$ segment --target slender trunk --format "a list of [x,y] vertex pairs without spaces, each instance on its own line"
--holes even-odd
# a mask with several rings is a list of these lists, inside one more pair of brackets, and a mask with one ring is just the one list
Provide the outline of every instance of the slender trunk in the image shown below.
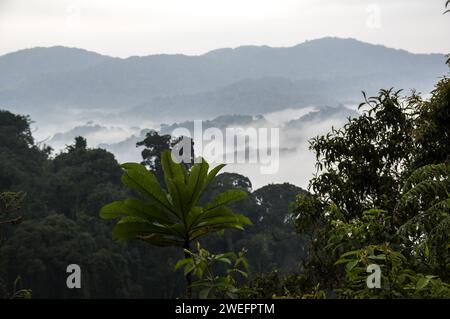
[[[186,284],[186,295],[187,299],[192,299],[192,289],[191,284],[192,286],[192,280],[191,273],[190,273],[185,276]],[[183,248],[190,251],[190,247],[189,242],[186,242]],[[185,258],[189,258],[191,257],[186,251],[184,254]]]

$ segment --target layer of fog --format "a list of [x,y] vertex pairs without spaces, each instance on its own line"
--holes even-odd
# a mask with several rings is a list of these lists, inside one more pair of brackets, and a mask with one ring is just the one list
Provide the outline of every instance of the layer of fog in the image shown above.
[[[263,174],[261,171],[261,164],[231,164],[226,166],[224,170],[225,171],[238,173],[249,177],[252,183],[254,190],[270,183],[290,183],[306,189],[310,180],[315,172],[315,156],[313,152],[309,150],[309,141],[312,137],[328,133],[332,127],[339,128],[345,124],[346,120],[342,118],[334,118],[323,122],[307,124],[300,130],[282,131],[280,135],[280,148],[289,148],[287,152],[280,152],[278,171],[274,174]],[[295,149],[290,148],[295,145]]]
[[[232,120],[224,126],[236,128],[240,127],[244,129],[251,128],[280,128],[278,170],[272,174],[263,174],[261,168],[268,164],[230,163],[225,167],[224,171],[238,173],[249,177],[255,189],[271,183],[282,183],[287,182],[305,188],[315,171],[315,156],[308,148],[310,138],[327,133],[332,127],[339,128],[347,121],[347,113],[351,114],[355,108],[354,106],[340,107],[341,112],[325,111],[320,108],[311,106],[299,109],[290,109],[264,114],[259,117],[253,117],[246,125],[235,125]],[[72,143],[75,136],[82,136],[87,139],[89,147],[101,147],[113,152],[119,162],[140,161],[142,148],[135,148],[136,142],[144,139],[146,132],[150,129],[160,130],[162,125],[143,119],[138,122],[126,119],[118,120],[113,117],[97,114],[88,121],[86,117],[66,113],[67,120],[45,125],[39,125],[43,122],[37,122],[33,124],[34,135],[36,140],[52,146],[56,154]],[[196,146],[203,144],[203,151],[211,140],[199,142],[194,139],[196,156],[203,156],[214,165],[219,163],[225,158],[225,154],[217,154],[213,159]],[[238,146],[237,152],[242,152],[243,145]],[[173,124],[169,127],[178,127],[183,124]],[[225,136],[225,127],[219,127]],[[214,119],[210,123],[215,124]],[[67,130],[68,126],[73,129]]]

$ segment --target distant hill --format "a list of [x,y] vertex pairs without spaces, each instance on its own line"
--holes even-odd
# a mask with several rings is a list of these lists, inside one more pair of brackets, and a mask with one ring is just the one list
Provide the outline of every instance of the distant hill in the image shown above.
[[[225,135],[226,128],[267,128],[276,127],[280,128],[281,152],[295,152],[301,146],[301,142],[306,140],[321,132],[316,130],[322,127],[328,130],[333,125],[341,126],[349,118],[357,117],[360,114],[341,105],[336,107],[318,107],[302,116],[298,117],[293,116],[292,120],[282,123],[274,123],[262,115],[251,116],[247,115],[222,115],[210,120],[202,121],[202,132],[209,128],[217,128]],[[139,134],[134,134],[121,141],[113,143],[101,143],[98,146],[115,154],[120,162],[133,161],[140,161],[142,149],[136,148],[136,143],[145,139],[146,133],[151,130],[145,129],[139,132]],[[77,127],[67,132],[57,134],[48,142],[52,146],[64,137],[65,144],[69,144],[82,129],[89,133],[82,136],[88,136],[88,142],[90,139],[89,132],[94,130],[97,135],[102,131],[105,135],[109,133],[111,129],[95,125]],[[193,138],[194,136],[194,121],[190,120],[171,124],[162,124],[159,130],[159,135],[167,134],[172,135],[177,128],[183,128],[188,130]],[[211,142],[208,140],[203,143]]]
[[299,107],[309,104],[320,104],[343,103],[360,99],[360,90],[372,92],[380,88],[396,87],[405,89],[416,88],[421,91],[428,92],[438,77],[446,73],[445,56],[441,54],[416,54],[361,42],[353,39],[325,38],[302,43],[293,47],[275,48],[264,46],[245,46],[234,49],[220,49],[198,56],[174,55],[155,55],[122,59],[109,57],[78,49],[59,47],[28,49],[0,56],[0,107],[27,112],[42,118],[46,112],[56,112],[69,109],[86,109],[107,112],[122,112],[132,109],[137,117],[147,116],[158,119],[204,114],[210,117],[229,113],[258,114],[290,107]]
[[75,72],[79,70],[84,70],[103,62],[114,59],[113,58],[84,50],[75,48],[70,48],[58,46],[48,48],[38,47],[19,51],[0,56],[0,88],[3,90],[18,88],[25,82],[29,81],[34,82],[41,78],[45,79],[56,74],[63,76],[69,72]]

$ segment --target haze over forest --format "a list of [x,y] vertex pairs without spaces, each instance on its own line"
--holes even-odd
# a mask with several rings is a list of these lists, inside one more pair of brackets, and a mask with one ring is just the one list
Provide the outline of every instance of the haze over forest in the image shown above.
[[[91,299],[166,298],[179,300],[190,299],[433,299],[450,298],[450,143],[450,41],[450,0],[341,0],[229,0],[225,1],[145,0],[0,0],[0,258],[0,298],[74,298]],[[190,135],[193,139],[180,150],[180,137]],[[174,153],[188,161],[178,164]],[[156,300],[155,311],[165,303]]]
[[340,127],[349,116],[357,116],[356,107],[363,99],[361,88],[370,96],[376,94],[380,88],[405,88],[405,96],[411,88],[428,95],[436,80],[446,72],[445,56],[441,54],[415,54],[355,40],[329,37],[301,43],[292,47],[275,48],[266,46],[243,46],[233,49],[228,48],[218,49],[199,56],[173,55],[153,55],[140,57],[114,58],[75,48],[57,47],[27,49],[0,56],[0,106],[13,112],[30,115],[34,122],[34,134],[38,140],[53,147],[57,152],[72,142],[77,135],[85,136],[92,147],[101,146],[113,152],[120,161],[140,161],[140,150],[134,144],[144,137],[147,129],[156,129],[170,135],[172,127],[189,126],[189,121],[201,119],[211,121],[207,125],[224,129],[228,127],[281,127],[280,143],[281,155],[280,171],[272,176],[261,176],[254,165],[230,165],[227,170],[248,175],[257,187],[272,182],[289,182],[305,187],[313,171],[313,157],[307,150],[309,138],[327,131],[333,126]]

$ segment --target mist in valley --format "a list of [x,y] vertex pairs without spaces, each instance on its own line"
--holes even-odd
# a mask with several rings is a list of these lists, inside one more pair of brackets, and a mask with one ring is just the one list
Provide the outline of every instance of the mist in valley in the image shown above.
[[[256,128],[276,128],[280,129],[279,150],[279,160],[277,171],[272,174],[262,174],[261,169],[262,163],[250,164],[247,157],[246,163],[229,163],[223,171],[241,174],[250,178],[254,190],[270,183],[282,183],[287,182],[305,188],[315,169],[314,164],[315,160],[314,155],[308,148],[310,138],[327,133],[332,127],[339,128],[347,121],[348,117],[357,115],[354,106],[341,106],[324,108],[316,106],[307,106],[299,109],[290,109],[262,114],[258,116],[230,115],[204,120],[205,129],[209,127],[218,127],[225,138],[227,128],[241,129]],[[136,143],[143,140],[148,131],[155,130],[163,134],[172,134],[176,128],[192,128],[194,119],[171,123],[158,123],[143,119],[139,121],[126,119],[119,121],[115,120],[113,116],[94,116],[89,120],[83,116],[78,119],[71,114],[72,121],[68,118],[58,123],[35,121],[32,126],[35,139],[41,143],[52,147],[54,155],[65,150],[67,146],[73,144],[75,137],[82,136],[86,138],[90,148],[100,147],[112,152],[120,163],[129,162],[141,162],[143,147],[136,147]],[[225,154],[219,154],[214,158],[203,155],[201,149],[195,148],[195,156],[204,156],[213,165],[217,165],[225,161]],[[203,149],[214,141],[203,139]],[[200,141],[194,139],[194,145],[199,145]],[[225,139],[222,144],[225,145]]]

